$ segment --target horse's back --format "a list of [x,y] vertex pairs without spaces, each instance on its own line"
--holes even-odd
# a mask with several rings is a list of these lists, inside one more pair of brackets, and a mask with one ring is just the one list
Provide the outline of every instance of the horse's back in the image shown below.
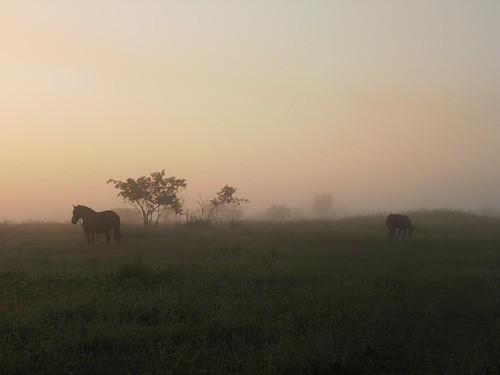
[[106,211],[98,212],[98,214],[106,215],[107,217],[112,218],[117,221],[120,222],[120,218],[118,214],[117,215],[114,211],[108,210]]
[[386,222],[386,226],[389,228],[400,228],[404,229],[413,227],[410,218],[407,216],[398,214],[391,214],[387,216]]
[[84,223],[84,227],[88,230],[92,232],[99,233],[106,232],[116,228],[120,226],[120,217],[113,211],[104,211],[100,212],[97,212],[91,215],[86,219]]

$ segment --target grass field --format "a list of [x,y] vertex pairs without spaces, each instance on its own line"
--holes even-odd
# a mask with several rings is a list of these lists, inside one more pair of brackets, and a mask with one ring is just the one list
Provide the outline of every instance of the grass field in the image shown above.
[[277,224],[250,223],[212,228],[177,227],[148,230],[136,227],[123,227],[123,246],[105,246],[101,237],[95,247],[88,247],[78,226],[59,224],[0,224],[0,374],[383,374],[500,374],[500,220],[444,211],[413,214],[416,230],[412,241],[388,240],[382,216],[362,217],[326,222],[304,222]]

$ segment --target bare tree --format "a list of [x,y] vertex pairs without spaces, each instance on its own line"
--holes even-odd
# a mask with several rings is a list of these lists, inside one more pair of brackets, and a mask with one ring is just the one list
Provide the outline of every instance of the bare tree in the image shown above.
[[211,200],[205,199],[200,195],[197,200],[197,208],[191,211],[187,210],[186,213],[186,224],[203,224],[210,225],[213,221],[213,215],[214,209]]

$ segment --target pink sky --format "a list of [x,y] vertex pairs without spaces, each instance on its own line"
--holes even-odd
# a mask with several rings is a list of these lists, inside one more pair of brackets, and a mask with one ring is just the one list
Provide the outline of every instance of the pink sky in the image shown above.
[[0,218],[19,220],[36,219],[63,220],[69,215],[72,203],[83,203],[101,210],[121,205],[107,179],[137,177],[158,169],[188,180],[187,201],[191,206],[198,194],[209,196],[226,183],[235,186],[252,201],[249,211],[257,211],[275,203],[307,207],[316,193],[331,192],[338,202],[354,211],[438,207],[480,207],[500,203],[500,54],[499,1],[449,1],[437,2],[369,0],[360,2],[256,1],[244,3],[229,1],[170,2],[96,1],[18,1],[2,6],[0,17],[0,173]]

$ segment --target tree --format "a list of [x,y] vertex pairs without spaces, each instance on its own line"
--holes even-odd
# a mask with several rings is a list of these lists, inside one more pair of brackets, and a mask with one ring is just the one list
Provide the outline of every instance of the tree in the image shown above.
[[323,219],[331,217],[333,212],[333,199],[331,194],[325,193],[316,195],[312,204],[311,209],[313,214],[316,218]]
[[[219,210],[222,209],[227,213],[232,212],[236,212],[238,207],[243,204],[248,204],[249,200],[245,198],[240,198],[236,196],[237,189],[229,185],[225,185],[216,195],[210,202],[211,203],[210,218],[215,218],[215,220],[218,220]],[[231,220],[235,220],[233,216],[229,215]]]
[[239,221],[243,216],[243,211],[240,206],[249,203],[249,200],[242,198],[236,196],[237,189],[226,184],[216,195],[213,199],[206,199],[201,196],[198,197],[197,203],[198,207],[191,211],[186,213],[186,223],[191,224],[195,224],[208,225],[219,222],[223,220],[232,221]]
[[159,223],[160,219],[167,211],[171,210],[177,214],[182,214],[183,205],[178,193],[187,186],[186,181],[175,177],[166,177],[164,169],[160,172],[154,172],[147,176],[140,177],[136,179],[130,178],[124,181],[110,179],[107,183],[113,184],[115,188],[119,190],[118,196],[124,199],[124,201],[134,207],[140,214],[143,220],[145,226]]

